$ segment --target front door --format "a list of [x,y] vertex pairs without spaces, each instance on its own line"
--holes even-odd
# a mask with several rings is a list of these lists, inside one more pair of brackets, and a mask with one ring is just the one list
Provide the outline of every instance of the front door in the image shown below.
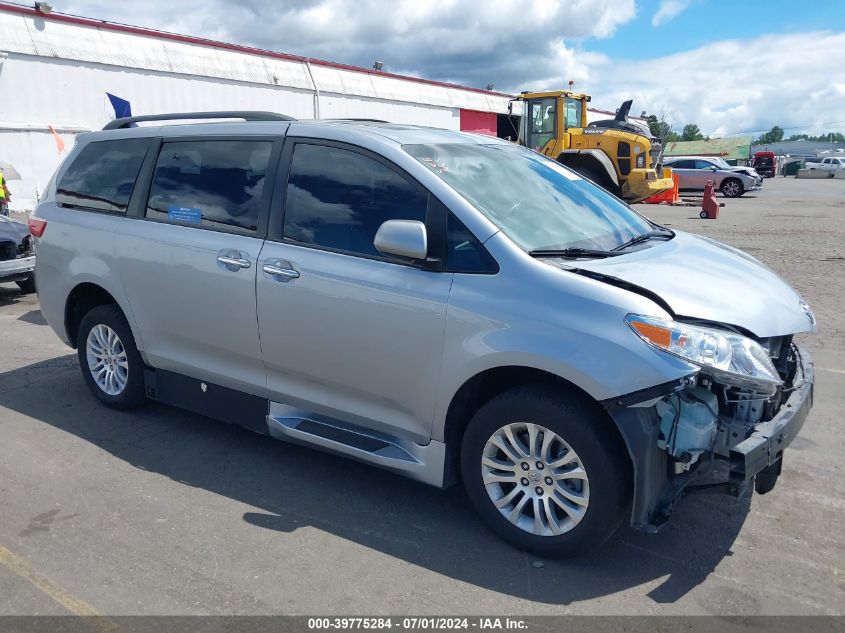
[[114,238],[123,283],[134,317],[138,323],[147,360],[158,369],[170,370],[232,388],[261,394],[267,384],[260,349],[256,316],[255,287],[257,263],[263,240],[259,230],[262,207],[270,207],[262,194],[274,143],[270,138],[251,140],[215,140],[163,142],[157,159],[143,219],[125,223],[125,230]]
[[259,329],[271,396],[280,402],[391,433],[399,431],[422,442],[429,438],[441,361],[447,302],[453,275],[424,269],[412,262],[391,261],[376,250],[372,243],[379,226],[388,219],[427,220],[428,192],[378,156],[337,144],[289,140],[282,160],[291,164],[286,187],[284,218],[273,218],[260,258],[257,285]]
[[557,99],[553,97],[545,98],[529,99],[527,108],[528,134],[526,141],[526,147],[553,156],[555,148],[553,143],[544,151],[548,143],[556,138],[557,120],[556,105]]

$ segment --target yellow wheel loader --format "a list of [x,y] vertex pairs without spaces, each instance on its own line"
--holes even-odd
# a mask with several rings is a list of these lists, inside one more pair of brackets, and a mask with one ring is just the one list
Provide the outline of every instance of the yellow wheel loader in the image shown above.
[[524,92],[513,101],[522,101],[519,137],[520,143],[558,161],[628,202],[636,202],[674,187],[670,171],[665,178],[661,163],[663,149],[660,140],[654,137],[647,126],[628,118],[632,100],[622,104],[615,118],[587,123],[587,105],[591,96],[567,91]]

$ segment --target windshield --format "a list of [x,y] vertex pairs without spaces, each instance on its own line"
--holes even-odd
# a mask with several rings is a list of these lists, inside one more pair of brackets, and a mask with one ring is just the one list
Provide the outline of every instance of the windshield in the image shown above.
[[405,145],[403,149],[424,165],[461,195],[520,247],[527,251],[573,248],[608,250],[621,245],[634,237],[651,231],[653,227],[648,221],[617,199],[558,163],[517,145],[507,144],[488,145],[456,143],[427,145]]
[[729,168],[731,167],[729,163],[722,158],[712,158],[710,159],[713,163],[722,168]]

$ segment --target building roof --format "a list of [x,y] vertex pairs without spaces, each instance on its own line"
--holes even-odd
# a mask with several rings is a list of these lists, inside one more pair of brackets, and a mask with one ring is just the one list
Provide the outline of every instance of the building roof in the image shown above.
[[354,96],[366,99],[424,104],[447,108],[462,108],[488,112],[506,113],[512,95],[295,55],[89,18],[53,12],[46,14],[27,7],[0,1],[0,50],[11,54],[118,67],[127,69],[212,78],[216,80],[244,82],[271,87],[282,87],[302,91]]
[[[33,8],[0,0],[0,50],[25,55],[195,76],[368,98],[508,114],[508,104],[515,95],[346,64],[208,39],[56,12],[44,13]],[[614,116],[614,112],[588,107],[588,118],[592,120]],[[515,104],[514,114],[520,114],[520,104]]]
[[721,138],[697,141],[685,141],[671,142],[667,144],[664,152],[666,156],[712,156],[727,159],[736,159],[741,160],[749,158],[752,139],[750,135],[737,137]]
[[44,13],[30,7],[0,1],[0,10],[52,21],[91,27],[105,30],[132,34],[206,46],[223,50],[230,50],[248,54],[309,63],[313,65],[362,73],[397,78],[408,81],[507,97],[512,95],[451,83],[398,74],[351,65],[280,52],[163,31],[150,28],[124,24],[80,16],[54,12]]

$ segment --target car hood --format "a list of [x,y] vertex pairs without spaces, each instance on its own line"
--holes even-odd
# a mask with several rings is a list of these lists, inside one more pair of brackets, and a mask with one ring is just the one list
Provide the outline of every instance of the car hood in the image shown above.
[[750,168],[744,167],[733,167],[729,168],[722,168],[721,171],[728,171],[736,173],[741,173],[751,177],[757,178],[759,175],[756,171]]
[[761,338],[815,330],[815,319],[798,294],[769,268],[746,253],[711,239],[676,231],[675,238],[665,242],[651,241],[651,246],[620,257],[579,261],[556,261],[560,267],[585,271],[608,277],[607,281],[613,284],[617,280],[640,287],[662,299],[676,316],[716,322],[740,327]]
[[0,215],[0,241],[6,241],[10,240],[16,243],[20,243],[25,236],[29,235],[29,230],[27,225],[21,222],[9,218],[5,216]]

